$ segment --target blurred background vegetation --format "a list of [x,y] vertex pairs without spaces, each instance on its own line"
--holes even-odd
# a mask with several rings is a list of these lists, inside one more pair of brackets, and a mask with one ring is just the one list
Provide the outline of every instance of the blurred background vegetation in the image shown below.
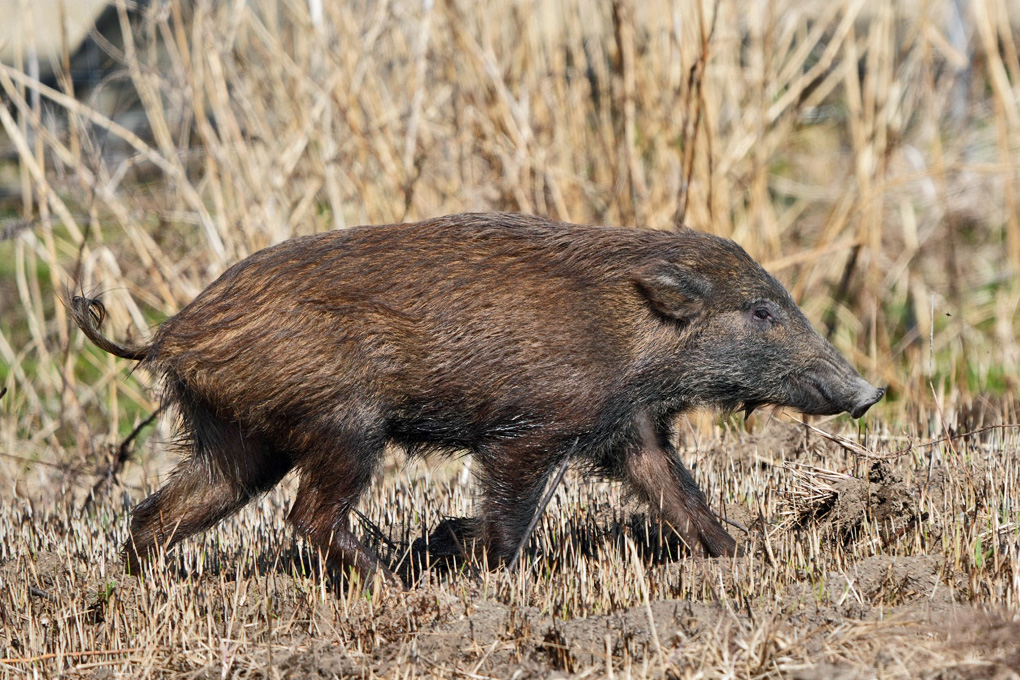
[[144,338],[231,264],[258,249],[298,234],[477,210],[526,211],[564,220],[670,229],[679,223],[734,238],[786,283],[813,322],[875,383],[890,385],[890,398],[871,416],[891,427],[921,434],[1007,422],[1016,418],[1020,244],[1020,3],[1015,0],[641,0],[349,0],[298,0],[99,2],[78,17],[43,10],[76,3],[0,1],[9,31],[0,36],[0,384],[0,443],[6,468],[29,460],[92,466],[156,407],[150,377],[95,349],[71,326],[59,297],[72,288],[103,296],[111,315],[106,327],[114,337]]

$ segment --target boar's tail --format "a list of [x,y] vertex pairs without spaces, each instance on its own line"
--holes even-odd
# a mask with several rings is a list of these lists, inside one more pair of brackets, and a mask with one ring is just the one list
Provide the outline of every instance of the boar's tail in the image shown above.
[[146,346],[126,346],[118,344],[110,340],[103,335],[100,328],[106,316],[106,309],[100,300],[75,295],[71,300],[70,308],[72,318],[76,324],[95,345],[107,352],[122,358],[140,361],[148,356],[150,347]]

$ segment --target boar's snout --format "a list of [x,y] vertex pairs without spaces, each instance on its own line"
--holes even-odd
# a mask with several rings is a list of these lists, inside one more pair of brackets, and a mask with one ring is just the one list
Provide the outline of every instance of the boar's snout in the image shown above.
[[837,363],[823,362],[821,367],[803,373],[793,379],[793,393],[790,405],[798,408],[806,414],[821,415],[832,415],[847,411],[854,418],[861,418],[871,406],[879,401],[885,394],[885,388],[876,388],[864,379],[851,367],[842,360]]
[[856,397],[856,403],[852,408],[848,410],[853,418],[861,418],[869,408],[883,398],[886,390],[883,388],[877,388],[871,385],[866,380],[860,379],[860,388]]

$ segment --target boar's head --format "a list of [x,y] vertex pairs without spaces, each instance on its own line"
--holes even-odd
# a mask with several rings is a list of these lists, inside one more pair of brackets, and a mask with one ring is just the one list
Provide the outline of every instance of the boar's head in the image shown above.
[[680,327],[683,339],[677,384],[685,402],[717,405],[727,410],[744,409],[747,415],[760,405],[788,406],[807,414],[828,415],[846,412],[859,419],[886,391],[870,385],[824,337],[812,326],[784,287],[732,241],[688,231],[690,241],[684,246],[643,267],[636,280],[656,312]]

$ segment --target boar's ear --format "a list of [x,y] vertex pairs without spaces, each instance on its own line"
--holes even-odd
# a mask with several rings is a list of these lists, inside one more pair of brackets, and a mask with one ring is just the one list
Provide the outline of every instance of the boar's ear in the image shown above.
[[657,261],[638,269],[635,280],[638,286],[657,312],[667,317],[686,322],[697,316],[703,309],[711,287],[707,280],[687,266],[664,261]]

